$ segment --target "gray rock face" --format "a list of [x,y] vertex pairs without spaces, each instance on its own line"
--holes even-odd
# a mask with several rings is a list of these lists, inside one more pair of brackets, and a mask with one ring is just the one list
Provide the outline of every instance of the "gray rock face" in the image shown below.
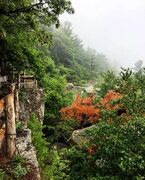
[[27,163],[32,164],[35,169],[36,170],[34,175],[36,180],[40,180],[40,176],[39,167],[36,155],[36,151],[31,142],[31,130],[29,129],[24,129],[20,134],[19,132],[16,138],[16,146],[17,154],[18,154],[22,157],[26,159]]
[[71,83],[67,83],[66,88],[66,90],[72,90],[74,87],[75,86]]
[[92,86],[88,86],[90,87],[86,87],[85,90],[88,94],[94,94],[95,92],[94,87]]
[[96,125],[92,125],[92,126],[82,129],[76,130],[72,133],[72,137],[71,138],[75,144],[76,143],[79,147],[81,147],[88,142],[89,142],[89,141],[91,137],[89,137],[86,133],[87,130],[94,130],[98,127]]
[[35,113],[38,119],[41,123],[43,123],[44,115],[44,107],[45,109],[44,102],[44,93],[42,89],[34,88],[35,89],[29,88],[25,88],[21,90],[19,94],[19,121],[21,122],[23,130],[19,133],[17,133],[16,142],[16,148],[17,154],[26,159],[27,163],[31,166],[33,170],[32,175],[33,173],[33,179],[30,180],[40,180],[39,164],[38,163],[36,155],[36,151],[31,141],[31,130],[27,128],[28,121],[29,121],[32,114],[33,113]]
[[20,115],[19,119],[22,123],[25,128],[27,128],[27,123],[30,118],[33,112],[34,113],[37,115],[37,116],[40,122],[43,123],[44,115],[44,107],[45,109],[44,101],[43,96],[44,98],[44,93],[42,89],[37,89],[31,90],[33,89],[27,89],[22,92],[21,91],[19,96],[20,102]]

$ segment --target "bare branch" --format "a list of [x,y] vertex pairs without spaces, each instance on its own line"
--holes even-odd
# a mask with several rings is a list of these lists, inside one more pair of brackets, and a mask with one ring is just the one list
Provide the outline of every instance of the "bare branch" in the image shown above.
[[40,2],[42,3],[37,3],[30,6],[25,7],[16,9],[15,10],[7,11],[1,9],[0,11],[0,15],[9,16],[11,15],[9,14],[16,14],[25,13],[29,13],[33,10],[37,10],[34,8],[40,6],[44,6],[44,5],[48,3],[46,2],[44,3]]

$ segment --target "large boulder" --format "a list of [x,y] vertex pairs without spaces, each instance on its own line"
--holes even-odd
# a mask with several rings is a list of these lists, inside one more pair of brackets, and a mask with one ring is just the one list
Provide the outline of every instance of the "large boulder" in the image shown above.
[[72,90],[74,87],[73,83],[67,83],[66,88],[66,90]]
[[85,90],[87,94],[95,94],[95,90],[93,86],[89,86],[84,89]]
[[96,125],[92,125],[92,126],[86,128],[73,131],[71,139],[72,139],[74,143],[75,143],[80,147],[81,147],[87,143],[87,141],[88,143],[91,137],[86,133],[88,129],[89,130],[94,130],[98,127]]

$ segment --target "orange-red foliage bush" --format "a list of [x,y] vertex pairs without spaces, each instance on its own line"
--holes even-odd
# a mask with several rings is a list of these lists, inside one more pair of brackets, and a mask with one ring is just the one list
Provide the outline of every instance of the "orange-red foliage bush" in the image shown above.
[[119,108],[120,106],[120,104],[118,104],[112,105],[111,102],[118,99],[122,98],[122,95],[119,93],[115,92],[111,90],[109,91],[108,91],[104,98],[100,99],[100,102],[98,103],[94,103],[95,96],[91,97],[85,97],[83,98],[78,95],[77,96],[73,103],[69,106],[61,109],[61,114],[62,118],[67,120],[72,119],[74,119],[81,122],[85,120],[87,120],[92,123],[93,123],[99,120],[100,115],[100,111],[103,109],[108,110],[115,110]]
[[106,110],[114,110],[119,109],[121,105],[119,104],[112,105],[111,102],[122,98],[123,97],[120,93],[116,92],[112,91],[114,90],[109,90],[105,96],[105,97],[101,99],[101,105],[105,107]]

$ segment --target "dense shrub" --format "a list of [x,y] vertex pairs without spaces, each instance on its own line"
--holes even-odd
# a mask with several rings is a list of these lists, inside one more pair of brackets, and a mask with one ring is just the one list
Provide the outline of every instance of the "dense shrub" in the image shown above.
[[101,77],[102,78],[102,82],[99,87],[100,87],[100,91],[97,93],[102,97],[104,97],[108,90],[113,89],[115,89],[117,85],[117,79],[118,79],[114,73],[110,71],[106,71],[108,72],[103,73]]
[[[46,179],[57,179],[76,180],[121,179],[145,179],[145,110],[145,101],[144,94],[145,92],[144,87],[145,77],[144,73],[140,74],[136,74],[128,69],[122,71],[120,75],[112,85],[113,90],[109,91],[109,85],[106,85],[106,89],[103,89],[102,95],[97,97],[85,97],[77,96],[73,103],[66,107],[61,109],[62,119],[65,120],[56,124],[55,128],[55,133],[53,139],[53,148],[48,147],[46,142],[42,137],[42,128],[39,122],[33,122],[35,118],[33,118],[31,127],[33,131],[32,135],[34,136],[33,140],[37,150],[42,151],[38,153],[38,159],[45,172],[43,176]],[[96,123],[97,129],[89,131],[87,130],[84,132],[91,137],[89,142],[80,148],[81,147],[75,147],[73,143],[65,149],[58,149],[55,145],[60,137],[64,138],[66,143],[73,131],[78,124],[86,120],[92,123]],[[58,92],[57,86],[53,85],[57,90]],[[52,107],[51,101],[48,101]],[[63,90],[61,91],[63,95]]]
[[63,77],[59,77],[55,76],[56,77],[45,77],[43,80],[43,84],[45,88],[45,113],[44,124],[46,125],[50,124],[49,125],[54,123],[54,124],[60,120],[60,113],[59,111],[61,108],[70,104],[73,98],[73,94],[71,93],[67,93],[65,87],[66,89],[66,82],[64,78]]
[[[117,177],[117,179],[131,179],[137,177],[145,177],[145,145],[144,147],[145,141],[145,118],[136,118],[128,122],[124,125],[118,127],[111,124],[108,124],[104,122],[99,122],[97,130],[93,131],[86,132],[91,136],[91,140],[89,144],[84,147],[80,148],[75,148],[69,149],[66,154],[70,162],[70,179],[90,179],[95,178],[95,179],[99,178],[104,177],[104,180],[107,176],[112,177]],[[95,144],[94,152],[87,150]]]
[[103,97],[105,98],[101,98],[96,102],[95,98],[96,98],[95,96],[91,97],[82,97],[79,95],[77,95],[77,96],[73,103],[69,106],[61,109],[61,113],[62,119],[64,119],[68,120],[73,118],[74,119],[77,121],[81,122],[86,120],[89,122],[94,123],[98,121],[102,110],[116,110],[120,108],[120,104],[117,103],[117,99],[118,100],[122,98],[122,95],[119,93],[111,90],[107,92],[107,94]]
[[17,155],[10,161],[11,160],[5,157],[1,157],[0,168],[0,179],[7,179],[5,180],[10,179],[25,179],[26,176],[31,170],[30,166],[28,167],[26,160],[22,157],[18,155]]
[[[90,97],[88,98],[77,97],[75,101],[69,106],[61,110],[62,114],[62,117],[68,119],[73,118],[79,121],[83,121],[87,117],[88,121],[91,115],[96,123],[97,127],[95,130],[86,130],[86,134],[91,137],[89,143],[80,148],[76,147],[71,148],[66,150],[66,157],[69,162],[69,178],[72,180],[76,179],[80,180],[113,179],[144,179],[145,177],[145,132],[145,100],[144,96],[145,90],[144,91],[145,74],[143,71],[139,74],[134,73],[129,69],[123,70],[117,78],[114,84],[114,91],[111,92],[115,98],[108,98],[112,96],[107,94],[103,95],[106,90],[102,92],[103,97],[96,100]],[[88,114],[85,108],[90,108],[90,106],[94,106],[94,111],[99,108],[99,120],[94,118],[90,112]],[[121,109],[123,113],[119,113]],[[109,86],[106,85],[107,90]]]
[[50,148],[48,145],[48,143],[44,137],[43,133],[42,131],[43,127],[39,121],[34,114],[33,114],[29,122],[29,127],[32,131],[32,142],[36,149],[38,162],[39,162],[41,173],[42,179],[46,180],[53,179],[62,179],[66,177],[67,177],[66,172],[68,167],[67,164],[67,160],[63,160],[60,158],[62,154],[60,156],[56,149],[52,147]]

